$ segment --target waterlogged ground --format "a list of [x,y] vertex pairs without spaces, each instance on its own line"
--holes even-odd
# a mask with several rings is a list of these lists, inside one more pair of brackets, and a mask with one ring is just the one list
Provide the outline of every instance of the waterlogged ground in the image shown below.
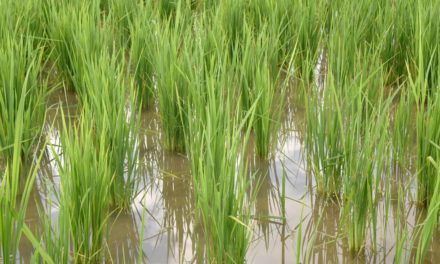
[[[417,229],[417,219],[424,214],[412,202],[411,192],[399,196],[397,187],[393,189],[388,203],[383,200],[378,216],[376,248],[370,238],[365,249],[360,255],[354,256],[348,252],[340,217],[341,211],[338,201],[330,202],[321,200],[315,193],[312,178],[307,174],[302,145],[303,112],[300,104],[292,97],[288,101],[284,123],[280,132],[276,157],[269,162],[257,159],[253,153],[252,138],[248,147],[249,175],[253,180],[252,188],[259,188],[252,227],[255,232],[248,253],[248,263],[294,263],[298,260],[303,263],[394,263],[396,252],[401,252],[402,260],[413,258],[416,245],[409,244]],[[203,245],[199,235],[201,231],[193,217],[194,208],[189,162],[183,155],[168,152],[161,148],[161,130],[158,116],[154,109],[143,113],[143,130],[139,138],[142,173],[139,182],[139,193],[130,212],[114,213],[110,219],[110,226],[108,233],[107,249],[114,263],[135,263],[141,255],[146,263],[204,263],[196,259],[195,251]],[[27,213],[27,223],[38,234],[41,229],[41,221],[38,211],[49,213],[54,221],[58,216],[57,193],[59,186],[58,173],[51,152],[61,152],[58,135],[61,124],[60,105],[68,122],[74,120],[76,111],[76,100],[74,94],[56,92],[50,98],[47,125],[47,132],[51,144],[43,160]],[[427,258],[427,263],[436,263],[440,258],[440,232],[437,233]],[[23,238],[19,248],[20,262],[29,263],[33,253],[31,244]],[[408,173],[400,173],[397,177],[408,177]],[[287,177],[283,188],[283,173]],[[286,197],[283,204],[283,192]]]

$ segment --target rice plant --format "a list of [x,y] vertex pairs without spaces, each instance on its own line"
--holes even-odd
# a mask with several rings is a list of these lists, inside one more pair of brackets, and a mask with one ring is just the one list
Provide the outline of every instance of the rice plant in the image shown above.
[[[418,1],[417,7],[416,34],[414,40],[414,49],[418,54],[413,55],[418,57],[417,64],[417,70],[423,71],[423,74],[427,82],[428,87],[430,91],[434,91],[438,87],[440,74],[438,69],[440,65],[440,23],[437,18],[440,14],[440,4],[437,2],[430,2]],[[423,63],[423,67],[420,67],[420,63]]]
[[123,47],[129,45],[131,33],[130,26],[136,18],[138,16],[142,16],[151,10],[151,8],[143,9],[143,6],[146,5],[151,6],[151,3],[144,3],[144,1],[134,0],[107,0],[101,2],[101,9],[106,15],[106,20],[108,20],[111,25],[112,33],[112,38],[114,42],[117,47]]
[[16,1],[10,0],[5,0],[0,3],[0,36],[4,33],[14,33],[20,36],[26,36],[34,43],[34,47],[37,48],[43,41],[45,30],[45,26],[43,13],[39,9],[44,2],[40,0],[35,1],[31,0]]
[[[423,263],[424,258],[428,250],[428,248],[431,243],[433,234],[438,226],[438,217],[440,210],[440,169],[438,161],[439,160],[435,161],[432,157],[428,157],[428,162],[432,163],[437,173],[435,181],[435,185],[433,188],[433,195],[430,202],[426,218],[423,223],[419,240],[419,244],[417,248],[416,263]],[[440,151],[440,145],[433,144],[437,151]]]
[[344,157],[344,153],[341,134],[343,133],[339,114],[339,110],[335,107],[335,103],[338,99],[337,94],[331,89],[335,89],[333,82],[333,77],[330,73],[326,86],[321,97],[317,89],[311,90],[305,100],[306,118],[306,126],[305,143],[309,168],[315,179],[317,187],[317,192],[322,195],[330,197],[336,197],[340,195],[342,188],[342,174]]
[[399,97],[399,101],[396,107],[392,116],[393,126],[392,139],[394,160],[403,168],[407,168],[410,157],[410,152],[411,140],[414,134],[411,128],[411,122],[413,117],[414,107],[413,97],[411,93],[408,88],[404,85],[399,88],[400,93]]
[[78,92],[81,88],[81,76],[85,73],[86,69],[85,63],[98,56],[101,50],[107,48],[111,42],[110,34],[100,27],[100,11],[96,1],[87,2],[79,1],[68,3],[49,0],[51,1],[48,5],[47,16],[48,22],[48,36],[54,49],[53,56],[55,61],[57,61],[57,66],[63,81],[66,88]]
[[[60,212],[58,220],[58,232],[53,232],[55,241],[61,246],[57,247],[58,261],[69,261],[90,263],[99,261],[103,256],[103,250],[105,243],[106,226],[111,198],[111,188],[114,178],[114,174],[109,165],[108,139],[106,130],[102,130],[96,134],[94,130],[94,121],[102,122],[101,126],[109,126],[108,120],[98,120],[90,113],[84,112],[78,124],[69,127],[63,119],[64,129],[61,136],[61,143],[64,155],[60,156],[55,150],[53,153],[59,169],[60,179]],[[72,247],[73,254],[69,253]]]
[[387,106],[382,108],[374,109],[366,118],[362,116],[362,112],[358,111],[358,116],[350,123],[350,127],[346,133],[345,143],[344,148],[346,152],[344,170],[346,177],[344,185],[344,194],[348,208],[346,213],[348,217],[346,224],[348,231],[348,237],[349,249],[356,252],[360,251],[363,247],[365,242],[367,232],[367,228],[371,225],[373,246],[375,246],[376,240],[377,205],[380,197],[380,182],[387,160],[385,153],[387,153],[387,132],[388,126],[387,117]]
[[[282,77],[282,66],[284,62],[279,62],[279,56],[280,44],[276,41],[271,41],[271,39],[278,39],[277,31],[271,32],[267,29],[262,28],[260,34],[255,38],[252,32],[245,25],[246,37],[242,47],[238,47],[239,51],[235,53],[234,59],[232,63],[237,67],[238,83],[240,90],[240,95],[243,115],[246,115],[249,108],[261,97],[256,106],[256,117],[252,125],[254,134],[256,139],[256,149],[259,156],[267,159],[273,152],[276,142],[277,131],[281,123],[281,119],[285,102],[285,92],[291,76],[288,74]],[[286,72],[290,72],[289,68]]]
[[[427,159],[429,157],[436,159],[438,151],[433,144],[439,144],[440,140],[440,131],[437,129],[440,124],[440,108],[439,103],[440,97],[438,91],[430,86],[431,82],[429,76],[433,74],[440,76],[440,70],[434,73],[432,68],[426,62],[424,46],[422,44],[422,38],[423,32],[421,28],[418,28],[418,38],[419,43],[417,51],[417,72],[413,74],[409,74],[409,85],[416,108],[416,122],[417,156],[416,164],[417,172],[417,202],[421,205],[429,205],[431,199],[434,194],[434,190],[437,176],[435,169]],[[438,60],[433,53],[432,60]]]
[[192,46],[191,42],[190,29],[186,27],[183,21],[182,22],[177,15],[174,27],[169,20],[163,26],[162,32],[158,38],[155,51],[156,55],[154,60],[157,71],[157,95],[162,126],[164,131],[165,147],[172,151],[184,151],[185,147],[184,130],[186,126],[186,119],[183,112],[178,109],[185,103],[186,94],[188,93],[188,83],[185,79],[185,73],[190,66],[183,55],[191,51]]
[[139,101],[144,108],[150,106],[154,103],[154,75],[155,73],[154,54],[157,49],[156,35],[160,33],[156,31],[157,27],[153,24],[159,22],[154,20],[155,18],[154,14],[150,5],[139,5],[139,7],[142,11],[137,14],[129,26],[131,39],[130,40],[131,44],[130,49],[130,63],[134,71],[133,75],[138,93]]
[[0,152],[3,157],[7,159],[12,159],[14,151],[14,140],[17,133],[15,125],[19,116],[19,107],[23,104],[22,114],[23,124],[23,137],[20,146],[20,157],[24,159],[29,157],[35,144],[39,137],[45,117],[46,100],[48,92],[45,81],[40,81],[39,75],[42,63],[42,48],[35,49],[31,39],[25,37],[12,34],[6,34],[0,43],[0,62],[2,66],[0,70],[0,124]]
[[[202,72],[205,76],[195,75],[188,79],[191,83],[190,96],[190,105],[181,110],[187,111],[189,117],[186,138],[192,171],[197,212],[197,221],[202,225],[206,254],[204,258],[211,263],[244,263],[251,233],[250,220],[250,212],[255,196],[252,194],[248,195],[249,181],[246,176],[246,166],[241,148],[242,140],[245,146],[249,136],[250,128],[244,125],[252,122],[255,107],[251,108],[247,117],[251,120],[239,121],[239,102],[234,99],[234,93],[229,89],[232,78],[225,56],[218,60],[213,56],[212,58],[217,66],[209,72]],[[246,133],[242,139],[243,128]]]
[[110,170],[114,177],[113,182],[109,190],[111,196],[112,204],[119,208],[128,209],[137,191],[138,161],[139,148],[136,136],[139,130],[140,123],[139,118],[139,112],[136,106],[136,94],[133,87],[133,80],[125,80],[124,67],[124,62],[118,63],[120,58],[117,54],[109,55],[109,51],[103,50],[98,57],[94,60],[87,62],[86,72],[82,77],[82,87],[85,92],[80,94],[80,100],[84,107],[87,107],[89,118],[95,117],[95,128],[97,136],[105,135],[109,162]]
[[325,23],[326,13],[329,9],[320,1],[296,1],[294,5],[287,3],[286,5],[293,10],[288,13],[289,19],[291,19],[290,31],[296,32],[288,35],[293,35],[294,41],[290,40],[291,44],[289,46],[292,50],[292,47],[296,47],[295,66],[297,67],[297,71],[303,80],[308,81],[314,80],[313,79],[314,64],[315,65],[319,56],[321,47],[321,40],[323,37]]
[[384,28],[383,36],[381,57],[387,73],[387,83],[394,83],[398,82],[402,83],[408,75],[407,68],[407,64],[411,63],[412,59],[416,54],[413,43],[416,38],[416,13],[413,11],[417,10],[417,3],[421,1],[405,1],[393,2],[385,1],[385,4],[383,8],[383,15],[379,17],[381,23]]
[[349,249],[357,253],[363,248],[369,226],[371,225],[373,243],[375,240],[375,234],[377,207],[379,196],[379,183],[383,174],[387,159],[384,155],[387,151],[388,134],[389,124],[388,118],[391,96],[385,101],[383,91],[378,91],[376,87],[383,87],[383,71],[377,55],[372,59],[367,59],[366,54],[371,54],[371,49],[359,50],[356,54],[357,73],[349,75],[341,74],[333,69],[333,65],[337,65],[338,69],[345,69],[345,59],[337,53],[329,53],[329,67],[327,81],[321,93],[316,87],[311,93],[311,98],[306,101],[307,125],[306,143],[311,169],[316,180],[318,192],[331,197],[342,195],[344,204],[344,223],[346,227]]
[[[28,204],[31,191],[41,159],[41,156],[26,172],[22,165],[22,149],[21,145],[25,135],[25,98],[20,98],[19,105],[16,113],[16,117],[13,124],[14,128],[14,138],[12,144],[12,156],[8,161],[4,170],[0,170],[0,257],[5,264],[12,263],[16,263],[19,244],[24,234],[43,257],[47,263],[53,263],[43,250],[38,241],[26,225],[25,220],[26,209]],[[23,183],[23,175],[27,176]]]

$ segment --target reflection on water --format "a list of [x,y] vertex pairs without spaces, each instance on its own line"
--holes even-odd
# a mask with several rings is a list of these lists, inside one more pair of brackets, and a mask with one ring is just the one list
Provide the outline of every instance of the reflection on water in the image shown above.
[[144,255],[140,250],[139,230],[137,229],[135,221],[132,212],[122,212],[111,217],[109,221],[110,228],[107,243],[108,249],[110,257],[110,261],[114,263],[136,263],[140,259],[144,259]]
[[[196,245],[191,235],[194,207],[192,190],[191,185],[191,178],[188,159],[178,154],[164,154],[159,165],[162,177],[162,194],[164,209],[164,217],[161,225],[168,230],[168,244],[170,252],[177,259],[182,260],[186,250],[190,250],[194,253],[194,248],[186,249],[186,244]],[[173,249],[177,249],[176,253]]]
[[[41,197],[34,184],[29,197],[29,205],[26,210],[26,218],[25,223],[34,234],[38,238],[41,231],[40,227],[41,224],[37,208],[41,206]],[[19,242],[18,251],[18,258],[20,263],[30,263],[34,250],[32,244],[24,234]],[[17,201],[18,203],[22,197],[18,197]]]

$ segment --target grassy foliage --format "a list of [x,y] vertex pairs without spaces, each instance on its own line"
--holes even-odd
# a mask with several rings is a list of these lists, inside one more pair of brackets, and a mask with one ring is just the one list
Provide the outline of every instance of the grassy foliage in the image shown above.
[[129,25],[131,46],[130,47],[130,62],[133,72],[134,70],[133,76],[137,90],[139,101],[143,107],[151,106],[154,102],[154,94],[155,52],[159,49],[155,48],[157,44],[156,39],[159,32],[156,31],[158,27],[154,25],[154,15],[150,5],[139,5],[140,10]]
[[[61,143],[63,150],[63,157],[54,151],[60,175],[60,213],[58,221],[59,232],[54,232],[54,239],[57,243],[55,259],[66,263],[71,257],[74,262],[95,262],[101,259],[103,253],[104,241],[111,197],[110,193],[114,175],[109,165],[109,154],[106,130],[102,130],[95,135],[93,127],[95,119],[91,115],[84,114],[77,125],[69,127],[64,121],[64,130],[61,137]],[[111,125],[105,120],[96,120],[104,126]],[[70,244],[74,254],[70,257],[70,249]]]
[[[438,151],[434,145],[440,143],[440,134],[437,128],[440,124],[439,114],[440,114],[439,98],[438,86],[431,86],[434,79],[432,77],[434,74],[440,76],[438,69],[434,70],[430,65],[437,60],[436,53],[431,53],[431,58],[429,63],[426,62],[426,50],[423,37],[426,31],[418,27],[418,40],[419,44],[417,50],[417,72],[409,75],[409,85],[416,108],[416,120],[417,158],[416,162],[417,172],[417,203],[424,205],[428,205],[434,193],[434,189],[436,185],[436,179],[437,175],[436,170],[427,159],[429,157],[438,158]],[[437,51],[440,46],[437,44]],[[423,19],[419,17],[419,22]]]
[[[250,209],[253,203],[254,194],[247,194],[249,182],[246,176],[246,164],[243,157],[242,141],[245,146],[249,136],[250,128],[244,125],[253,121],[255,106],[252,106],[245,120],[240,120],[240,112],[239,101],[235,100],[233,91],[230,87],[233,76],[228,66],[226,56],[211,57],[217,67],[212,68],[210,72],[198,71],[188,77],[193,89],[189,90],[190,105],[183,109],[189,117],[186,138],[192,171],[198,220],[202,227],[206,253],[205,258],[211,263],[241,263],[245,261],[250,235]],[[196,53],[192,57],[202,56],[204,54]],[[246,133],[242,139],[243,128]]]
[[[292,91],[303,95],[293,108],[305,110],[305,151],[308,169],[313,177],[318,195],[338,201],[341,228],[352,252],[361,252],[368,243],[375,249],[379,204],[385,203],[385,219],[391,200],[391,159],[398,163],[398,168],[410,175],[414,164],[417,189],[416,201],[429,211],[421,232],[416,261],[422,262],[438,222],[438,210],[440,123],[440,43],[440,1],[385,1],[224,0],[143,1],[139,0],[63,0],[2,0],[0,4],[0,155],[1,193],[0,233],[3,261],[15,261],[17,246],[24,233],[37,251],[34,260],[44,262],[100,262],[108,260],[104,252],[106,245],[107,217],[113,208],[129,210],[136,195],[140,179],[138,142],[142,110],[148,108],[160,115],[163,142],[167,151],[185,153],[190,158],[196,206],[195,217],[201,227],[198,259],[211,263],[244,263],[252,232],[251,217],[255,194],[248,178],[244,151],[251,132],[255,139],[256,153],[266,161],[274,156],[289,85]],[[56,87],[59,81],[76,94],[79,102],[80,118],[69,125],[64,118],[61,139],[63,154],[55,154],[61,176],[60,215],[56,222],[49,215],[43,216],[44,230],[40,244],[24,223],[24,212],[37,165],[27,176],[22,161],[33,158],[36,143],[41,137],[49,86]],[[411,194],[407,177],[396,179],[399,189],[399,199]],[[396,244],[396,262],[407,256],[405,243]],[[26,175],[23,200],[18,199],[21,184],[20,176]],[[411,230],[400,222],[396,230],[405,230],[404,238],[409,238]],[[301,227],[298,236],[298,249],[303,245]]]
[[95,120],[93,128],[96,132],[96,137],[106,136],[104,151],[108,152],[108,165],[112,174],[114,174],[114,178],[109,190],[111,196],[112,204],[120,208],[128,209],[134,197],[136,191],[138,172],[138,145],[136,136],[140,128],[139,113],[136,106],[136,96],[133,86],[133,81],[126,81],[124,73],[124,63],[118,63],[119,57],[117,54],[109,56],[109,51],[103,50],[97,59],[87,62],[86,72],[82,77],[82,86],[85,92],[80,94],[82,104],[85,110],[86,118]]
[[[434,232],[438,225],[438,217],[440,210],[440,169],[438,161],[439,160],[435,161],[432,157],[428,157],[428,160],[435,169],[437,173],[435,181],[435,185],[433,187],[433,195],[429,204],[427,216],[424,222],[422,227],[419,241],[419,245],[417,249],[416,262],[419,263],[423,263],[424,257],[425,257],[432,239]],[[434,145],[435,148],[437,148],[437,151],[440,151],[440,146]]]
[[[15,119],[13,124],[14,126],[14,134],[12,154],[4,170],[0,171],[0,251],[2,260],[5,264],[12,263],[16,263],[17,257],[17,252],[21,238],[25,234],[38,251],[42,250],[37,239],[33,235],[25,223],[25,215],[32,187],[33,186],[41,158],[34,164],[26,170],[22,166],[22,149],[21,145],[24,139],[26,126],[25,119],[25,100],[23,96],[19,101]],[[41,254],[47,263],[52,263],[50,258],[43,250]],[[27,176],[23,183],[23,175]]]
[[[53,59],[57,62],[57,66],[65,86],[71,90],[80,92],[81,86],[81,77],[86,71],[86,67],[85,63],[97,57],[103,48],[108,48],[111,42],[111,37],[105,29],[101,29],[100,9],[96,1],[86,2],[79,1],[74,1],[70,3],[48,0],[47,10],[48,28],[48,37],[54,50],[53,55]],[[105,27],[105,21],[103,23]]]
[[191,41],[190,28],[188,28],[178,12],[173,26],[170,21],[166,22],[161,29],[161,33],[158,37],[155,51],[155,64],[157,71],[157,95],[160,115],[164,132],[165,143],[165,147],[170,150],[177,151],[185,151],[184,129],[186,128],[186,119],[183,112],[178,109],[185,104],[187,92],[188,94],[189,85],[185,78],[185,72],[191,66],[183,55],[191,51]]
[[285,93],[291,77],[289,74],[282,76],[282,66],[287,59],[280,62],[279,57],[281,48],[279,42],[271,40],[278,39],[278,31],[273,32],[265,28],[261,28],[261,32],[256,37],[250,28],[245,27],[246,36],[245,41],[242,46],[238,46],[234,55],[232,64],[237,67],[236,72],[240,91],[241,105],[244,117],[252,105],[256,104],[256,117],[252,125],[253,130],[256,140],[256,146],[257,154],[264,158],[268,158],[273,152],[276,142],[277,131],[281,123],[281,119],[285,102]]
[[[0,69],[0,124],[0,154],[8,159],[12,159],[14,151],[13,147],[16,134],[16,122],[22,117],[22,141],[19,146],[21,148],[20,157],[25,158],[30,156],[35,142],[39,137],[45,117],[45,105],[48,92],[45,83],[39,80],[39,75],[42,62],[42,48],[34,49],[33,44],[31,39],[17,35],[11,34],[6,34],[0,44],[0,62],[2,66]],[[22,104],[22,113],[18,112]],[[17,115],[22,114],[21,117]]]

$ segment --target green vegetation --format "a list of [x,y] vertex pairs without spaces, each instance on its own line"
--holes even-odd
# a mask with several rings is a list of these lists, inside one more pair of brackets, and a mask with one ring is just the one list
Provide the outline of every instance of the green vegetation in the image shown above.
[[173,25],[170,20],[166,21],[162,26],[158,26],[161,33],[157,40],[154,52],[156,54],[154,61],[157,72],[157,95],[162,125],[164,131],[165,145],[166,148],[173,151],[185,151],[184,132],[186,125],[186,117],[183,116],[183,112],[178,109],[185,103],[187,93],[189,88],[188,83],[185,79],[185,70],[187,70],[190,66],[183,55],[191,50],[191,43],[190,28],[187,27],[184,18],[180,17],[180,10],[179,8]]
[[[205,258],[211,263],[241,263],[245,261],[251,233],[250,220],[250,215],[255,193],[248,194],[249,181],[246,170],[247,166],[243,157],[243,151],[242,144],[246,145],[251,127],[246,128],[247,118],[251,124],[258,99],[251,107],[248,115],[244,120],[240,120],[240,102],[233,97],[233,90],[228,89],[232,80],[230,71],[227,66],[227,56],[221,57],[213,57],[217,66],[212,69],[213,72],[205,72],[205,82],[198,78],[190,79],[192,89],[190,91],[190,106],[183,110],[188,112],[189,119],[186,137],[189,147],[188,151],[191,162],[197,212],[195,219],[201,223],[205,247]],[[246,132],[243,138],[241,134],[243,128]]]
[[[34,183],[41,159],[41,154],[37,161],[26,168],[22,166],[22,143],[26,133],[24,129],[26,124],[25,115],[25,97],[22,97],[18,103],[16,117],[13,124],[14,128],[14,138],[12,144],[13,152],[4,169],[0,174],[0,250],[3,262],[7,264],[16,262],[17,256],[17,250],[23,234],[29,239],[40,254],[47,263],[51,263],[50,258],[42,249],[38,241],[30,231],[25,222],[26,211],[32,187]],[[23,183],[23,175],[27,176]]]
[[53,60],[57,62],[56,65],[65,87],[74,91],[81,92],[81,81],[82,75],[86,73],[86,63],[98,56],[102,49],[111,44],[111,39],[109,35],[108,29],[102,29],[100,23],[104,23],[105,28],[105,21],[100,20],[100,13],[99,6],[96,5],[96,1],[91,1],[87,4],[80,1],[74,1],[71,3],[61,3],[58,1],[48,0],[47,8],[48,38],[53,49]]
[[[269,215],[263,231],[267,239],[276,220],[282,220],[282,244],[289,244],[286,234],[292,217],[288,185],[305,181],[309,190],[302,200],[305,209],[310,203],[315,214],[330,203],[335,209],[330,243],[339,244],[356,259],[363,255],[374,256],[390,248],[388,230],[394,230],[395,241],[386,257],[395,261],[415,261],[421,264],[431,253],[431,240],[438,235],[440,173],[440,21],[440,1],[399,1],[209,0],[159,0],[155,1],[127,0],[2,0],[0,5],[0,261],[7,263],[21,261],[20,244],[30,242],[35,263],[95,263],[112,261],[108,221],[114,212],[131,213],[150,184],[164,184],[156,165],[167,155],[180,155],[191,164],[190,202],[194,202],[195,210],[185,216],[185,225],[179,222],[179,233],[191,232],[196,261],[214,263],[249,263],[248,249],[252,247],[254,226],[263,226],[255,201],[259,184],[247,171],[247,161],[276,167],[293,152],[278,149],[292,135],[302,146],[303,165],[310,179],[294,181],[291,168],[284,168],[279,212],[282,216]],[[305,213],[296,229],[296,262],[312,260],[315,244],[324,236],[320,230],[326,217],[311,217],[320,222],[313,226]],[[26,225],[31,192],[43,189],[50,184],[44,208],[39,207],[41,227],[36,232]],[[156,136],[141,150],[141,142],[147,132]],[[38,169],[44,154],[54,168]],[[424,211],[414,228],[411,210]],[[290,127],[287,123],[298,117],[305,120]],[[48,133],[52,144],[41,149]],[[140,169],[145,161],[150,165],[146,174]],[[159,119],[152,125],[147,123],[151,115]],[[187,257],[185,250],[179,247],[179,258]],[[267,180],[276,181],[271,169]],[[151,142],[156,153],[149,153]],[[51,133],[59,135],[56,143]],[[259,157],[248,157],[250,151]],[[266,208],[265,214],[275,213]],[[145,246],[142,239],[135,242]]]
[[80,100],[85,110],[86,119],[93,119],[94,125],[90,127],[96,131],[96,138],[106,136],[104,149],[100,148],[99,151],[108,151],[108,155],[110,171],[115,176],[109,190],[113,205],[120,208],[128,209],[134,197],[136,190],[138,174],[137,170],[138,150],[138,145],[136,135],[139,130],[139,115],[136,105],[136,96],[133,86],[133,81],[129,81],[125,80],[124,70],[125,64],[116,62],[120,59],[117,54],[110,56],[108,51],[103,50],[96,59],[85,63],[86,67],[86,71],[82,78],[82,87],[85,92],[80,94]]
[[158,34],[153,17],[151,6],[143,5],[138,7],[141,9],[134,18],[129,27],[130,31],[130,44],[131,42],[130,51],[130,62],[132,69],[134,78],[138,92],[138,99],[143,107],[147,107],[154,104],[154,78],[155,70],[154,55],[157,49],[156,46],[157,44],[155,35]]
[[[434,192],[429,205],[426,218],[424,222],[422,227],[419,241],[419,245],[417,249],[417,253],[416,260],[417,263],[423,263],[423,260],[426,255],[427,251],[432,239],[434,232],[438,225],[438,217],[440,210],[440,168],[438,162],[433,160],[432,157],[428,157],[428,161],[434,166],[437,173],[435,185],[433,190]],[[440,146],[436,145],[437,151],[440,151]]]
[[[5,34],[0,44],[0,63],[3,65],[0,69],[0,124],[0,155],[7,159],[12,159],[14,151],[14,141],[17,133],[16,128],[16,123],[22,117],[22,141],[19,146],[21,147],[20,157],[24,159],[30,157],[35,142],[39,137],[45,117],[46,98],[48,93],[46,83],[40,80],[39,77],[42,61],[42,48],[33,48],[32,39],[12,34]],[[22,113],[19,113],[19,107],[23,107]],[[18,114],[23,114],[20,118]]]
[[[106,130],[102,130],[95,135],[93,128],[95,119],[84,112],[77,125],[69,127],[64,120],[64,128],[61,138],[61,145],[63,149],[63,156],[61,157],[54,150],[54,155],[60,170],[60,199],[59,203],[60,213],[58,220],[59,231],[52,233],[54,237],[48,237],[52,239],[48,244],[52,246],[49,251],[57,262],[68,263],[71,257],[75,263],[89,263],[99,261],[103,254],[104,240],[111,196],[110,195],[111,188],[114,178],[109,166],[109,154]],[[109,126],[108,120],[102,120],[102,126]],[[73,254],[69,253],[72,247]]]

